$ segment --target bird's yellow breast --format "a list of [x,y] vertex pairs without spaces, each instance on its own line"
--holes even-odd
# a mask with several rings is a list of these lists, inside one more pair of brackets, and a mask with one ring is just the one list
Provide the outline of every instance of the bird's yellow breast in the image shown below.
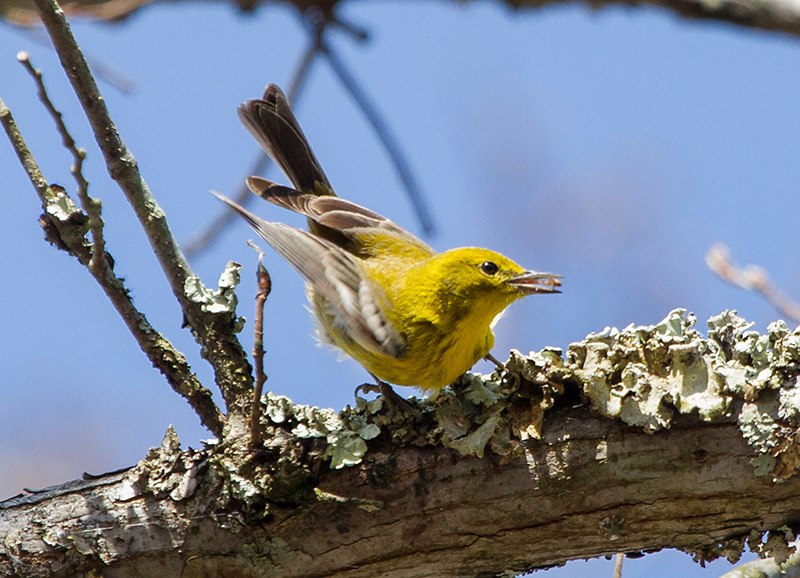
[[335,319],[325,313],[324,304],[315,303],[315,312],[330,341],[352,357],[378,378],[393,384],[419,387],[426,390],[442,388],[470,369],[476,362],[489,353],[494,343],[491,323],[496,316],[519,296],[498,283],[485,283],[475,264],[485,258],[505,259],[496,254],[475,249],[459,249],[422,260],[407,259],[404,263],[395,258],[390,268],[379,259],[364,259],[363,264],[385,293],[390,309],[387,316],[395,328],[404,338],[406,345],[403,355],[396,358],[366,349],[354,341],[344,328],[337,325]]

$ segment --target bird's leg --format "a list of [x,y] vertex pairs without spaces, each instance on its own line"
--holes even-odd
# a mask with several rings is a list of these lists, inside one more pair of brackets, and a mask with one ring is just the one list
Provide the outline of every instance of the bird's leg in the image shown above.
[[376,382],[376,384],[365,383],[357,387],[355,391],[356,396],[360,392],[365,393],[380,393],[386,399],[388,403],[396,408],[400,408],[415,414],[419,413],[412,405],[409,401],[397,394],[390,385],[370,372],[370,374]]
[[499,361],[490,353],[487,353],[484,357],[484,359],[493,363],[496,365],[498,369],[503,369],[505,366]]

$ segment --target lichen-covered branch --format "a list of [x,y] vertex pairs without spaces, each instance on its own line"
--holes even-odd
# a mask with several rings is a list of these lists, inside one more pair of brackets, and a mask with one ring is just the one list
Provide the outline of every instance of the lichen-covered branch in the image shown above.
[[693,320],[678,309],[657,326],[609,329],[570,346],[564,357],[555,348],[525,356],[514,352],[505,369],[486,377],[467,376],[432,400],[413,400],[416,412],[363,399],[341,413],[298,405],[269,393],[262,399],[263,446],[253,450],[245,434],[199,450],[180,451],[174,431],[134,469],[104,479],[73,483],[0,503],[0,573],[14,571],[20,576],[137,576],[229,576],[342,577],[482,576],[517,573],[578,558],[679,547],[703,561],[725,556],[735,561],[745,546],[782,562],[790,555],[800,503],[800,478],[795,471],[800,332],[790,332],[782,323],[771,324],[768,335],[758,335],[731,312],[712,319],[707,340],[692,328]]
[[[193,274],[170,230],[164,213],[153,196],[139,171],[134,157],[126,147],[109,115],[108,110],[85,60],[72,34],[62,11],[53,0],[34,0],[35,5],[92,127],[98,145],[103,153],[109,173],[122,189],[140,221],[155,254],[181,307],[188,324],[203,348],[202,354],[212,365],[229,412],[228,424],[235,428],[242,427],[247,414],[249,394],[252,388],[252,378],[245,352],[235,337],[235,332],[242,326],[233,309],[220,307],[222,302],[214,292],[204,287],[197,276]],[[234,298],[226,300],[229,305],[236,303]]]

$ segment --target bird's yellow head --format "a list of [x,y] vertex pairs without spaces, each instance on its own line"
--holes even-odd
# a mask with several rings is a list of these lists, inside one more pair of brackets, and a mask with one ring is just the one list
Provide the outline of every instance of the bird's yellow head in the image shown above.
[[411,306],[421,310],[435,311],[441,316],[440,323],[466,323],[474,327],[483,326],[487,327],[494,317],[516,300],[527,295],[537,293],[556,293],[561,284],[559,275],[525,270],[507,257],[486,249],[476,248],[460,248],[441,253],[420,264],[408,276],[405,295],[413,295],[416,302]]
[[561,284],[559,275],[526,270],[510,259],[496,252],[480,248],[461,248],[444,252],[431,259],[429,264],[437,270],[438,275],[451,293],[465,299],[474,300],[491,299],[504,307],[520,297],[536,293],[555,293]]

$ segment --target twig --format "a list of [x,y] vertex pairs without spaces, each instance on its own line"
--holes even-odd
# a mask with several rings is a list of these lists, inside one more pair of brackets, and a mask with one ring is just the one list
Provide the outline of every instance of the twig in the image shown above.
[[622,574],[622,569],[624,558],[624,554],[620,552],[616,554],[615,559],[615,566],[613,576],[613,578],[621,578]]
[[263,265],[264,252],[250,240],[246,243],[258,252],[258,264],[257,268],[258,288],[255,303],[254,338],[253,352],[255,380],[252,399],[250,422],[251,447],[256,448],[262,444],[262,430],[260,425],[261,407],[261,399],[264,383],[268,380],[264,371],[263,360],[265,353],[263,343],[263,311],[266,300],[271,290],[271,281],[268,271]]
[[85,230],[78,210],[64,193],[60,195],[47,183],[13,119],[11,112],[0,98],[0,120],[23,167],[37,192],[45,210],[42,220],[50,240],[77,257],[99,283],[141,348],[153,364],[166,378],[173,389],[187,400],[198,415],[202,424],[216,436],[221,437],[225,419],[213,401],[210,392],[200,384],[183,355],[173,347],[171,343],[151,326],[145,316],[136,309],[121,279],[115,275],[107,259],[99,260],[97,269],[90,268],[91,255],[84,243]]
[[[423,195],[401,150],[387,125],[343,63],[322,40],[324,31],[329,25],[333,25],[349,34],[357,40],[366,42],[369,32],[351,23],[312,6],[303,13],[304,22],[308,25],[311,31],[311,42],[297,66],[287,94],[291,104],[295,106],[315,58],[319,54],[326,55],[333,69],[366,117],[386,149],[410,198],[423,230],[427,234],[434,234],[435,227]],[[208,248],[234,220],[235,213],[227,205],[218,216],[197,235],[184,244],[186,256],[193,257]],[[266,154],[262,151],[248,174],[262,174],[267,168],[269,160]],[[252,196],[246,186],[242,185],[238,190],[235,199],[239,204],[246,205],[251,201]]]
[[249,363],[242,347],[230,333],[231,321],[236,316],[232,308],[220,311],[193,297],[213,293],[202,287],[203,291],[196,290],[201,285],[188,264],[170,230],[164,213],[151,193],[139,171],[135,159],[125,145],[109,115],[105,102],[66,21],[63,12],[53,0],[34,0],[37,11],[51,38],[54,46],[91,125],[97,142],[103,154],[109,173],[122,189],[138,218],[187,321],[203,348],[203,357],[211,363],[228,409],[237,414],[245,411],[252,386]]
[[[184,244],[184,250],[187,257],[191,258],[203,252],[236,220],[237,215],[231,207],[225,204],[220,213],[201,231]],[[311,64],[318,51],[317,43],[312,43],[306,51],[296,69],[291,82],[288,94],[289,101],[293,104],[297,101],[310,71]],[[260,150],[256,159],[247,174],[252,175],[262,175],[270,165],[271,161],[266,152]],[[246,206],[254,197],[247,187],[243,179],[234,198],[237,203]]]
[[331,20],[331,25],[332,25],[349,34],[358,41],[365,42],[370,39],[368,30],[354,23],[342,18],[338,14],[333,14]]
[[759,266],[749,265],[743,269],[738,268],[732,261],[728,247],[723,244],[714,244],[706,254],[706,265],[723,280],[731,284],[742,288],[748,291],[759,293],[765,297],[780,313],[796,322],[800,322],[800,304],[792,300],[777,287],[773,285],[766,271]]
[[[131,77],[89,53],[85,52],[86,58],[91,69],[95,72],[96,76],[123,94],[132,94],[136,89],[136,83]],[[13,28],[27,35],[29,39],[43,46],[53,48],[49,39],[42,29],[37,26],[36,28]]]
[[28,52],[19,52],[17,56],[18,61],[25,67],[36,83],[40,100],[49,112],[56,124],[57,129],[62,138],[63,146],[72,154],[74,162],[70,170],[77,184],[76,192],[81,203],[82,208],[89,218],[89,225],[92,236],[93,250],[89,266],[96,275],[104,268],[101,263],[105,258],[105,243],[103,235],[103,222],[101,216],[102,205],[100,201],[89,196],[88,191],[89,184],[82,172],[83,163],[86,157],[86,150],[77,147],[63,120],[63,115],[54,106],[47,93],[40,70],[35,69],[31,63]]

